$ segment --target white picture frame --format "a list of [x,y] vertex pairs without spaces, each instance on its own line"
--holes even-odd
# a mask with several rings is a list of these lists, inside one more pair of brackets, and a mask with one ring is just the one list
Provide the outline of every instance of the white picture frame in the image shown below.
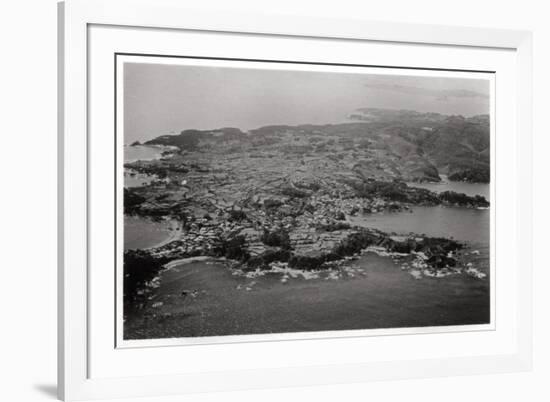
[[[59,229],[58,394],[62,400],[154,396],[183,393],[352,382],[389,379],[511,372],[531,369],[532,356],[531,325],[532,236],[531,183],[531,93],[532,87],[531,56],[532,38],[529,32],[487,29],[346,20],[327,20],[269,15],[248,15],[204,12],[186,9],[180,0],[69,0],[59,4],[59,121]],[[368,42],[383,46],[392,44],[443,47],[470,50],[480,49],[506,52],[509,62],[502,62],[507,72],[508,84],[515,94],[510,101],[515,125],[508,128],[502,141],[508,145],[508,167],[514,185],[501,193],[512,200],[503,207],[511,218],[510,228],[516,235],[513,239],[514,258],[507,259],[497,253],[498,262],[509,271],[514,294],[510,312],[513,317],[509,326],[501,326],[503,351],[463,353],[460,348],[453,356],[443,358],[420,353],[413,358],[370,361],[359,356],[349,362],[316,360],[307,354],[286,366],[279,361],[270,361],[269,349],[276,349],[278,341],[236,346],[247,354],[264,354],[269,358],[260,365],[243,363],[234,370],[207,358],[200,370],[177,373],[177,368],[147,374],[124,370],[125,364],[116,365],[93,340],[97,333],[91,330],[94,314],[89,296],[98,289],[91,289],[90,262],[94,257],[89,248],[91,220],[89,210],[93,198],[90,193],[90,163],[95,157],[90,155],[90,36],[91,28],[98,27],[152,28],[158,31],[250,35],[260,38],[314,39],[357,43]],[[327,348],[348,347],[357,339],[302,340],[301,346],[313,354],[319,341]],[[171,355],[168,345],[159,356],[132,355],[128,361],[154,362]],[[195,355],[202,353],[234,353],[221,343],[210,351],[196,348]],[[398,337],[387,337],[388,348]],[[101,365],[118,367],[111,371],[102,369]],[[361,342],[375,342],[372,338],[361,338]],[[102,361],[100,366],[91,361]]]

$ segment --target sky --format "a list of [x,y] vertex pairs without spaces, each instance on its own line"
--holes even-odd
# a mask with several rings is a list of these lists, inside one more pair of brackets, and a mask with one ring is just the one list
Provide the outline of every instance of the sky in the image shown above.
[[144,141],[161,135],[178,133],[186,129],[214,129],[224,127],[235,127],[246,130],[273,124],[325,124],[346,122],[355,109],[368,107],[411,110],[468,116],[489,113],[489,81],[484,79],[371,74],[361,74],[224,67],[192,66],[125,62],[124,67],[124,142]]

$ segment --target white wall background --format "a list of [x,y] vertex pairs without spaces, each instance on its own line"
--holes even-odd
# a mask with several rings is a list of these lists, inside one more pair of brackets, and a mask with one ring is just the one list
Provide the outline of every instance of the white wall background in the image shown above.
[[[52,0],[16,0],[2,3],[0,14],[0,170],[1,174],[0,223],[0,400],[33,402],[55,399],[56,359],[56,2]],[[465,401],[489,400],[506,401],[550,401],[550,290],[550,269],[547,256],[549,235],[548,186],[550,135],[548,93],[550,89],[550,24],[545,1],[452,0],[397,0],[389,1],[343,0],[324,2],[317,0],[267,0],[195,1],[181,0],[193,7],[242,11],[348,18],[489,27],[527,29],[534,31],[535,47],[534,63],[535,85],[534,127],[535,131],[535,295],[535,365],[532,373],[376,383],[202,395],[156,399],[164,401],[279,401],[283,400],[348,401]]]

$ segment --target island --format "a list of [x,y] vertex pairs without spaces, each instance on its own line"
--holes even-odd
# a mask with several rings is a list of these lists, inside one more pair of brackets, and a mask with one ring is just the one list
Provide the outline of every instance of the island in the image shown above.
[[[131,161],[123,166],[127,174],[146,175],[152,179],[143,186],[124,188],[124,215],[171,223],[174,232],[167,242],[144,249],[129,249],[124,251],[124,301],[126,321],[138,320],[140,325],[128,325],[127,337],[134,338],[151,335],[143,326],[143,310],[152,311],[160,273],[179,263],[199,258],[210,258],[224,263],[229,271],[252,278],[271,272],[281,273],[282,284],[295,275],[319,277],[322,271],[329,277],[335,271],[355,272],[354,261],[367,252],[395,261],[414,278],[441,278],[451,275],[465,274],[476,280],[483,280],[488,275],[475,267],[472,258],[477,254],[465,242],[445,236],[431,236],[420,233],[391,233],[370,226],[369,219],[382,213],[412,211],[416,207],[463,208],[473,210],[488,209],[491,203],[483,196],[450,191],[435,192],[414,184],[441,182],[443,174],[450,181],[487,184],[490,179],[489,117],[485,115],[468,118],[402,110],[359,109],[350,116],[350,122],[329,125],[267,126],[245,132],[236,127],[202,130],[187,129],[173,135],[162,135],[137,146],[167,147],[159,159]],[[151,313],[155,320],[162,320],[162,314]]]

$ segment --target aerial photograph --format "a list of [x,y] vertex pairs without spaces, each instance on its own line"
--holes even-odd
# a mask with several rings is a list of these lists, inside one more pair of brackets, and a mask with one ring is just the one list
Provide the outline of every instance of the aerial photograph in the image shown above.
[[116,114],[123,127],[118,144],[124,157],[119,162],[121,182],[118,216],[123,243],[116,245],[120,258],[122,340],[132,340],[364,330],[472,326],[491,323],[491,190],[491,74],[445,73],[408,70],[315,67],[308,68],[259,62],[165,63],[156,58],[125,61],[118,93],[124,105]]

